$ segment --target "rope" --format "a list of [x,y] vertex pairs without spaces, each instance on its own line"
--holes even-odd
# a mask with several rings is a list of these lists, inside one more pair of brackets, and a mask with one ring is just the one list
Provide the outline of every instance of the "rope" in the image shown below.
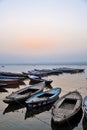
[[57,118],[60,118],[62,116],[64,117],[69,126],[71,130],[72,130],[72,127],[70,123],[64,114],[64,116],[63,115],[56,115]]
[[50,126],[50,124],[46,122],[35,116],[34,117],[43,123],[49,126]]

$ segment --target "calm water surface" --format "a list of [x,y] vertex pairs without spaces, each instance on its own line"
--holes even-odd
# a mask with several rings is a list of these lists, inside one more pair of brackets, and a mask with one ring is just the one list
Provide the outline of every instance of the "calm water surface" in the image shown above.
[[[20,104],[16,106],[9,106],[9,105],[4,103],[3,100],[4,98],[12,92],[29,85],[29,80],[25,80],[23,85],[10,86],[9,88],[0,88],[0,130],[71,130],[71,127],[74,129],[72,130],[87,130],[87,123],[84,119],[82,114],[81,118],[72,126],[68,126],[63,128],[59,128],[54,126],[53,125],[51,122],[51,106],[48,106],[40,109],[36,109],[32,111],[27,109],[23,104]],[[28,70],[35,69],[50,69],[60,67],[68,67],[79,68],[83,68],[85,69],[85,73],[72,74],[68,74],[52,75],[47,77],[51,79],[53,80],[53,84],[52,82],[51,87],[61,87],[62,90],[60,96],[64,95],[65,94],[70,91],[77,90],[80,92],[83,98],[87,95],[87,66],[85,65],[81,66],[77,65],[70,66],[48,65],[5,65],[5,67],[0,67],[0,71],[4,71],[19,72],[27,72]]]

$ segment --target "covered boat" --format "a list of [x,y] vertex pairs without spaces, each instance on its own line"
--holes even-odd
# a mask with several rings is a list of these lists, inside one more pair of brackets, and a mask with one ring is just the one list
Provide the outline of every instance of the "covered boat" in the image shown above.
[[36,83],[43,82],[44,81],[46,85],[50,85],[53,81],[52,80],[47,78],[43,78],[39,76],[30,75],[28,76],[30,80],[32,83]]
[[79,92],[75,91],[71,92],[69,92],[69,93],[63,96],[58,100],[57,101],[52,108],[52,118],[53,122],[55,122],[57,124],[62,124],[66,122],[66,121],[70,122],[68,121],[73,118],[80,110],[82,107],[82,97]]
[[21,101],[22,102],[23,100],[23,102],[28,98],[37,93],[38,93],[44,89],[45,85],[45,84],[46,83],[43,82],[33,85],[27,87],[19,90],[10,94],[8,97],[7,95],[3,101],[6,103],[10,103],[8,104],[13,103],[19,103],[19,105]]
[[87,96],[86,96],[83,101],[83,105],[84,115],[87,120]]
[[61,88],[52,88],[54,89],[49,89],[51,90],[41,92],[35,95],[30,98],[29,98],[24,102],[26,103],[28,107],[37,107],[46,105],[52,103],[57,100],[61,91]]

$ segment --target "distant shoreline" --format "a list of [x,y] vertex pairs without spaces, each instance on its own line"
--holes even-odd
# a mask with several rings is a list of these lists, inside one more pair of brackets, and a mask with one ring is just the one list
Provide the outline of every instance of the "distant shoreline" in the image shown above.
[[70,63],[66,62],[68,63],[0,63],[0,66],[3,67],[7,65],[87,65],[87,62],[74,62]]

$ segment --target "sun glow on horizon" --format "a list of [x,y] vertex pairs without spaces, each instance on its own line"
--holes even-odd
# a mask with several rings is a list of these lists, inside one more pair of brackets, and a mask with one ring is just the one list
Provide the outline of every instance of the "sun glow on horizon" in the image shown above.
[[66,61],[73,60],[77,60],[86,61],[87,59],[86,57],[87,53],[87,4],[85,1],[81,0],[82,1],[76,0],[65,0],[60,1],[52,0],[31,0],[27,1],[19,0],[12,0],[14,1],[8,0],[8,2],[5,0],[0,2],[0,14],[1,18],[0,23],[0,58],[1,62],[3,62],[4,58],[1,57],[7,57],[5,59],[9,59],[13,60],[14,58],[9,58],[10,56],[15,58],[15,61],[23,57],[23,62],[26,58],[26,60],[38,59],[38,63],[39,62],[43,59],[47,61],[47,60],[52,58],[52,60],[56,62],[56,60],[64,61],[65,59]]

